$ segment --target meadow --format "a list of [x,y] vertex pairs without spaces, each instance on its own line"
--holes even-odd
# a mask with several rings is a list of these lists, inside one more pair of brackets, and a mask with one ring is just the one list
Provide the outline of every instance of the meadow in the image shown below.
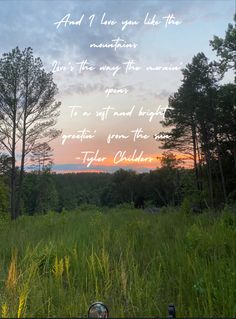
[[236,317],[236,225],[235,216],[227,207],[220,215],[207,212],[200,215],[190,215],[180,209],[164,208],[157,215],[130,208],[104,209],[89,207],[59,214],[52,212],[45,215],[33,216],[22,216],[13,222],[2,219],[0,223],[0,317],[86,317],[89,305],[96,300],[102,301],[108,305],[111,317],[166,317],[168,303],[175,303],[178,317]]

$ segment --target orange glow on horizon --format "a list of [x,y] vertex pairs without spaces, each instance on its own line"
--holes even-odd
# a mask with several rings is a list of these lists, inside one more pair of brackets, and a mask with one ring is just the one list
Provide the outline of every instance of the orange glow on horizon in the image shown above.
[[[117,170],[121,168],[124,169],[132,169],[136,171],[139,171],[143,169],[156,170],[154,169],[160,168],[161,164],[162,154],[146,154],[145,157],[153,158],[153,162],[139,162],[135,163],[128,160],[125,160],[118,164],[114,164],[114,160],[112,157],[106,158],[103,162],[99,163],[86,167],[86,163],[82,163],[85,169],[74,169],[76,170],[70,169],[66,170],[66,169],[59,170],[55,169],[56,173],[91,173],[110,172],[109,168],[113,169],[117,167]],[[190,155],[186,154],[177,153],[173,153],[177,159],[184,161],[182,167],[187,168],[192,168],[193,164]],[[78,162],[68,163],[64,162],[59,162],[55,163],[56,165],[65,164],[75,164],[82,165]],[[99,169],[102,167],[103,169]]]

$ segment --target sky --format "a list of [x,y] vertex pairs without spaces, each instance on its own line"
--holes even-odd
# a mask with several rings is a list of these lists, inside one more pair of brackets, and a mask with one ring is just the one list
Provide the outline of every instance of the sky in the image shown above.
[[[162,153],[160,135],[164,130],[160,122],[164,117],[164,113],[168,106],[168,97],[179,89],[182,77],[181,69],[185,67],[198,52],[203,52],[211,61],[217,58],[209,44],[214,35],[224,37],[228,23],[232,23],[235,10],[235,0],[85,0],[0,0],[0,55],[11,50],[17,46],[21,49],[32,46],[35,56],[40,57],[47,72],[53,72],[54,81],[58,87],[57,101],[61,101],[61,113],[56,126],[63,131],[61,136],[51,143],[54,153],[54,170],[60,172],[74,172],[87,171],[112,172],[120,168],[134,169],[140,172],[157,168],[161,163],[155,158]],[[128,47],[111,48],[97,47],[116,42],[127,45]],[[233,74],[227,74],[225,82],[233,81]]]

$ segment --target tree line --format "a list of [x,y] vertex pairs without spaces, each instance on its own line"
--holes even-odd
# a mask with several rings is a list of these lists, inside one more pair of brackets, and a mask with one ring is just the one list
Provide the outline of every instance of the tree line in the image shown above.
[[[93,205],[100,207],[114,207],[123,205],[127,205],[138,208],[160,207],[170,205],[180,205],[186,197],[193,193],[194,187],[192,170],[181,167],[181,163],[171,152],[164,152],[162,159],[162,167],[147,173],[138,173],[134,171],[121,169],[112,174],[108,173],[76,173],[58,174],[51,172],[50,167],[46,167],[41,171],[34,171],[25,173],[23,188],[23,193],[21,203],[21,213],[26,214],[33,215],[47,212],[52,210],[57,212],[68,211]],[[191,200],[192,209],[198,209],[198,203]]]

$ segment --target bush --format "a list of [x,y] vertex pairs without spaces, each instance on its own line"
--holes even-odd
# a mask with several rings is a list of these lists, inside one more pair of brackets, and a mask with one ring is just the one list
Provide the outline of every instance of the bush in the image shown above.
[[92,204],[81,204],[78,208],[79,211],[91,211],[98,210],[98,207],[96,205]]
[[134,207],[134,203],[133,202],[131,203],[123,203],[116,206],[117,209],[133,209]]
[[181,206],[181,210],[185,213],[187,214],[192,213],[202,213],[203,209],[205,209],[207,208],[205,203],[206,195],[204,192],[196,191],[194,193],[184,198],[184,199]]

